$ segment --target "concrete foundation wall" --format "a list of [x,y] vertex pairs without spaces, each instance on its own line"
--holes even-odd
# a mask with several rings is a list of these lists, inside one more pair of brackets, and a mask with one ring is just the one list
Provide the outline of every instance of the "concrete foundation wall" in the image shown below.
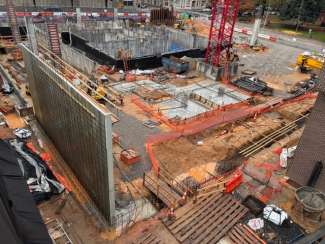
[[[30,6],[34,6],[33,4],[33,0],[13,0],[14,5],[17,6],[24,6],[28,7]],[[6,0],[0,0],[0,6],[5,6],[6,4]]]
[[[72,7],[71,1],[69,0],[35,0],[35,3],[37,7],[43,6],[50,7]],[[73,0],[73,6],[76,7],[81,6],[79,7],[99,8],[105,8],[105,0]],[[17,6],[29,7],[33,7],[35,6],[33,2],[33,0],[13,0],[14,5]],[[6,2],[6,0],[0,0],[0,6],[5,6]],[[109,3],[107,4],[110,4],[110,0]]]
[[184,31],[180,31],[170,28],[166,28],[168,32],[169,37],[168,37],[171,42],[175,42],[180,44],[189,49],[194,48],[204,49],[207,47],[208,43],[208,39],[204,37],[199,36],[195,34],[189,33]]
[[67,63],[68,63],[72,65],[80,70],[85,73],[89,75],[93,74],[96,67],[96,62],[88,58],[83,54],[79,51],[67,45],[63,44],[61,45],[62,57]]
[[97,49],[111,57],[118,59],[117,53],[121,49],[126,50],[130,50],[132,54],[132,58],[136,58],[145,56],[156,55],[171,52],[193,49],[205,49],[208,44],[208,39],[188,32],[176,30],[171,28],[161,26],[161,27],[146,26],[142,28],[132,27],[126,27],[129,26],[122,23],[115,23],[112,21],[107,23],[103,26],[99,26],[98,22],[96,26],[79,27],[75,25],[71,25],[68,27],[63,27],[60,29],[65,30],[69,29],[72,33],[88,41],[89,44],[92,48]]
[[66,80],[59,74],[48,64],[35,55],[25,46],[21,45],[34,106],[34,111],[37,119],[62,156],[72,169],[95,203],[106,219],[113,225],[115,210],[115,203],[113,173],[112,144],[111,116],[108,110],[100,106]]

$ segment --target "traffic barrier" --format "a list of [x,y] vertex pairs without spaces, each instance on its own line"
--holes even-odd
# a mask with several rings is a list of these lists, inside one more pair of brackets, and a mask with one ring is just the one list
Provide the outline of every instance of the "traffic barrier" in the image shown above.
[[232,177],[228,182],[227,181],[225,185],[226,187],[225,191],[226,193],[230,193],[243,182],[243,174],[241,170],[237,170],[232,176]]
[[[259,32],[258,37],[274,42],[277,42],[277,38],[273,36],[268,35],[261,33],[260,34]],[[241,33],[247,35],[251,35],[254,33],[250,30],[245,28],[234,28],[235,32]]]

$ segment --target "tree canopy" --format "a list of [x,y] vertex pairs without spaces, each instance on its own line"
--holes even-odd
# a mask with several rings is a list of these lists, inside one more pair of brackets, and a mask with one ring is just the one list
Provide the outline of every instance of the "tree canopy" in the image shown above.
[[285,19],[297,19],[299,15],[300,17],[300,21],[305,22],[314,22],[319,16],[321,9],[325,8],[324,4],[325,0],[287,0],[285,2],[280,9],[280,13],[282,18]]

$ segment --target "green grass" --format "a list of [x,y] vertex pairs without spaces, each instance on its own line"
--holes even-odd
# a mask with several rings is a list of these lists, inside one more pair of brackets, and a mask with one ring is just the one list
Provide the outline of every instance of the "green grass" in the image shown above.
[[[325,32],[319,32],[313,31],[312,33],[312,37],[311,39],[317,40],[323,42],[325,42]],[[302,35],[305,37],[309,38],[309,36],[308,32],[302,32]]]
[[316,40],[318,41],[325,42],[325,32],[317,31],[312,31],[312,35],[310,39],[308,31],[303,31],[301,30],[297,32],[296,33],[294,25],[291,29],[291,27],[281,25],[281,23],[273,23],[269,25],[268,24],[267,28],[274,29],[281,32],[289,34],[292,33],[292,36],[295,36],[300,37],[298,36],[304,37],[308,39]]
[[[292,36],[303,37],[309,39],[309,35],[308,30],[304,29],[301,29],[297,32],[295,32],[295,26],[296,20],[285,20],[287,21],[281,20],[280,16],[271,16],[269,20],[271,21],[271,24],[270,24],[266,27],[272,29],[289,34],[292,34]],[[311,39],[323,42],[325,42],[325,32],[317,31],[313,30]]]

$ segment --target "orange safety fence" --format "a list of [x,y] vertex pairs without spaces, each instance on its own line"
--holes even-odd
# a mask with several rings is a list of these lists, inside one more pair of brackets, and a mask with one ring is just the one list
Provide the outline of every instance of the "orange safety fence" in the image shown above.
[[[188,136],[196,134],[201,132],[207,129],[226,123],[231,123],[241,119],[252,117],[271,110],[277,107],[285,105],[289,103],[296,102],[306,99],[309,99],[317,97],[317,94],[313,93],[307,93],[291,100],[284,100],[281,98],[276,98],[269,101],[265,103],[255,106],[244,106],[241,108],[242,104],[238,109],[227,110],[219,109],[218,112],[214,111],[210,111],[206,113],[202,116],[198,116],[198,118],[195,122],[193,121],[185,126],[176,126],[172,124],[175,130],[168,132],[147,136],[146,146],[147,152],[152,163],[153,168],[158,175],[159,173],[159,161],[155,157],[152,147],[155,144],[165,142],[179,138],[182,136]],[[147,105],[137,97],[132,97],[133,102],[146,112],[147,112],[153,116],[157,116],[156,118],[160,121],[166,119],[170,123],[165,117],[161,116],[159,117],[153,113],[153,106]]]
[[318,95],[318,93],[314,92],[308,92],[304,94],[289,100],[285,100],[282,104],[280,104],[277,106],[275,107],[280,107],[287,106],[293,103],[301,101],[307,99],[316,99]]
[[156,159],[152,150],[152,144],[146,144],[146,150],[147,152],[152,165],[152,167],[158,176],[160,173],[160,166],[158,160]]
[[144,102],[141,98],[137,96],[132,96],[131,100],[134,104],[154,118],[163,123],[173,130],[178,131],[184,131],[192,128],[197,127],[206,121],[213,118],[217,117],[221,117],[225,112],[233,111],[231,112],[247,110],[252,107],[246,102],[241,102],[239,103],[226,105],[222,107],[217,107],[209,111],[204,112],[190,118],[179,120],[170,119],[163,115],[159,108],[156,106],[150,105]]

